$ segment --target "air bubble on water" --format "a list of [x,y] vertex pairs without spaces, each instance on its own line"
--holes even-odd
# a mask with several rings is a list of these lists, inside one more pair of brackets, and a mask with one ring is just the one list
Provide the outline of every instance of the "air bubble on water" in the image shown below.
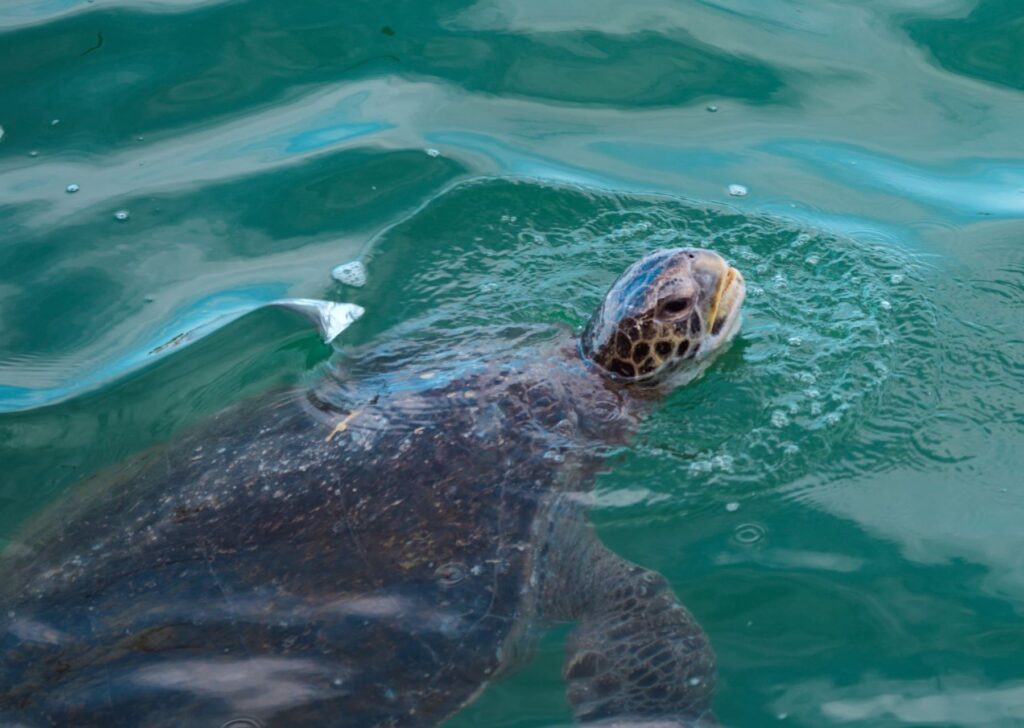
[[711,460],[712,467],[719,470],[731,471],[733,467],[733,458],[729,455],[723,454],[714,456]]
[[892,284],[896,284],[897,285],[903,282],[904,278],[904,275],[900,273],[895,273],[890,276],[890,280]]
[[345,285],[356,287],[361,287],[365,285],[367,281],[367,273],[365,267],[362,262],[357,260],[341,264],[332,269],[331,274],[333,279]]
[[33,157],[38,157],[39,153],[37,150],[32,150],[29,152],[29,156],[35,158]]
[[840,412],[835,411],[827,413],[823,418],[826,424],[831,425],[837,424],[840,421],[842,416]]
[[744,545],[751,545],[763,539],[766,534],[766,530],[762,526],[752,523],[746,523],[740,525],[735,528],[733,533],[735,540]]
[[887,311],[892,309],[891,303],[887,300],[883,299],[879,301],[880,308]]
[[696,686],[700,685],[702,681],[700,677],[691,677],[688,681],[689,685],[692,686]]
[[819,256],[812,255],[805,258],[805,262],[809,265],[817,265],[820,261]]
[[804,371],[796,374],[796,379],[801,382],[808,384],[812,384],[816,383],[817,379],[816,375],[811,372]]
[[718,111],[718,107],[715,105],[708,105],[705,109],[709,112],[714,113]]
[[778,428],[783,428],[789,424],[789,416],[784,410],[775,410],[771,415],[771,424]]
[[441,153],[438,149],[433,148],[429,148],[425,150],[427,155],[433,158],[439,157]]
[[123,222],[128,220],[130,216],[128,210],[120,210],[116,212],[115,211],[114,216],[115,220]]
[[735,196],[740,197],[748,195],[748,189],[746,186],[739,184],[730,184],[728,187],[728,191],[731,196]]
[[51,119],[50,126],[55,127],[59,125],[61,120],[56,118],[52,120]]
[[689,467],[690,473],[707,473],[712,471],[713,467],[711,461],[707,460],[696,460],[690,463]]
[[66,193],[76,193],[80,188],[78,184],[73,183],[66,185]]
[[726,511],[731,512],[737,512],[740,508],[740,503],[734,501],[726,504],[725,507]]
[[751,296],[762,296],[765,292],[763,288],[756,286],[752,286],[747,288],[747,294]]
[[798,336],[793,336],[788,338],[787,342],[790,346],[797,347],[801,346],[803,343],[802,339]]
[[515,223],[518,218],[514,215],[501,215],[500,221],[504,223]]
[[151,295],[146,295],[142,300],[146,303],[151,303],[155,301],[155,297]]
[[777,719],[781,721],[787,719],[788,715],[788,714],[784,712],[781,712],[777,714]]
[[4,135],[4,130],[2,125],[0,125],[0,140],[2,140]]

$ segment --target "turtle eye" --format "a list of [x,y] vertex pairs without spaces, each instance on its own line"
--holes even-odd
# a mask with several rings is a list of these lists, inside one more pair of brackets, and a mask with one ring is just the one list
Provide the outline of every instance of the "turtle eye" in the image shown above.
[[677,316],[688,311],[692,304],[692,299],[688,297],[680,297],[666,300],[661,304],[660,311],[660,315],[670,317]]

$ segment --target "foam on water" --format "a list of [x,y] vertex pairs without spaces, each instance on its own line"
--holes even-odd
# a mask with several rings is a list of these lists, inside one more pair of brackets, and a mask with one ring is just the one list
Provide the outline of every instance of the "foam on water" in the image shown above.
[[[857,447],[856,468],[867,468],[884,457],[885,446],[916,431],[916,415],[890,407],[906,392],[906,365],[926,359],[922,344],[937,335],[926,266],[894,241],[858,240],[764,216],[738,214],[669,198],[616,195],[577,187],[555,187],[529,182],[484,181],[454,188],[377,241],[375,267],[402,256],[415,256],[415,272],[399,299],[373,309],[374,328],[397,325],[403,336],[436,336],[447,329],[473,333],[473,328],[540,320],[582,325],[614,276],[634,259],[658,247],[693,245],[714,248],[744,272],[749,292],[741,334],[703,379],[677,391],[644,431],[640,452],[661,462],[655,493],[674,493],[678,499],[713,486],[746,493],[790,486],[796,477],[813,469],[831,479],[821,454],[841,443]],[[463,224],[455,229],[437,224],[457,207]],[[849,473],[850,460],[835,464],[837,478]],[[875,426],[885,427],[884,438],[873,432]],[[474,199],[488,200],[486,207],[474,205]]]

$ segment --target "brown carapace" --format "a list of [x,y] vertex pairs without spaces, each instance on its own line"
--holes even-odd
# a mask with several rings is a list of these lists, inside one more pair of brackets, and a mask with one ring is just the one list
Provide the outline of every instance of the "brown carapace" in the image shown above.
[[739,312],[745,293],[744,278],[715,252],[695,247],[656,251],[646,256],[627,269],[614,284],[586,327],[580,343],[582,356],[617,381],[656,383],[691,360],[702,360],[729,340],[738,328]]

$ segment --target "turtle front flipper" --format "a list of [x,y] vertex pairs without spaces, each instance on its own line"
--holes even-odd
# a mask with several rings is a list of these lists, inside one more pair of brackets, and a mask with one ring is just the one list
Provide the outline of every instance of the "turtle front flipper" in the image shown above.
[[568,636],[563,674],[567,682],[567,695],[577,721],[622,726],[717,726],[710,707],[716,679],[715,658],[707,637],[690,612],[677,599],[664,576],[621,559],[602,545],[590,527],[579,523],[574,541],[545,587],[545,609],[551,618],[576,620],[579,624]]

